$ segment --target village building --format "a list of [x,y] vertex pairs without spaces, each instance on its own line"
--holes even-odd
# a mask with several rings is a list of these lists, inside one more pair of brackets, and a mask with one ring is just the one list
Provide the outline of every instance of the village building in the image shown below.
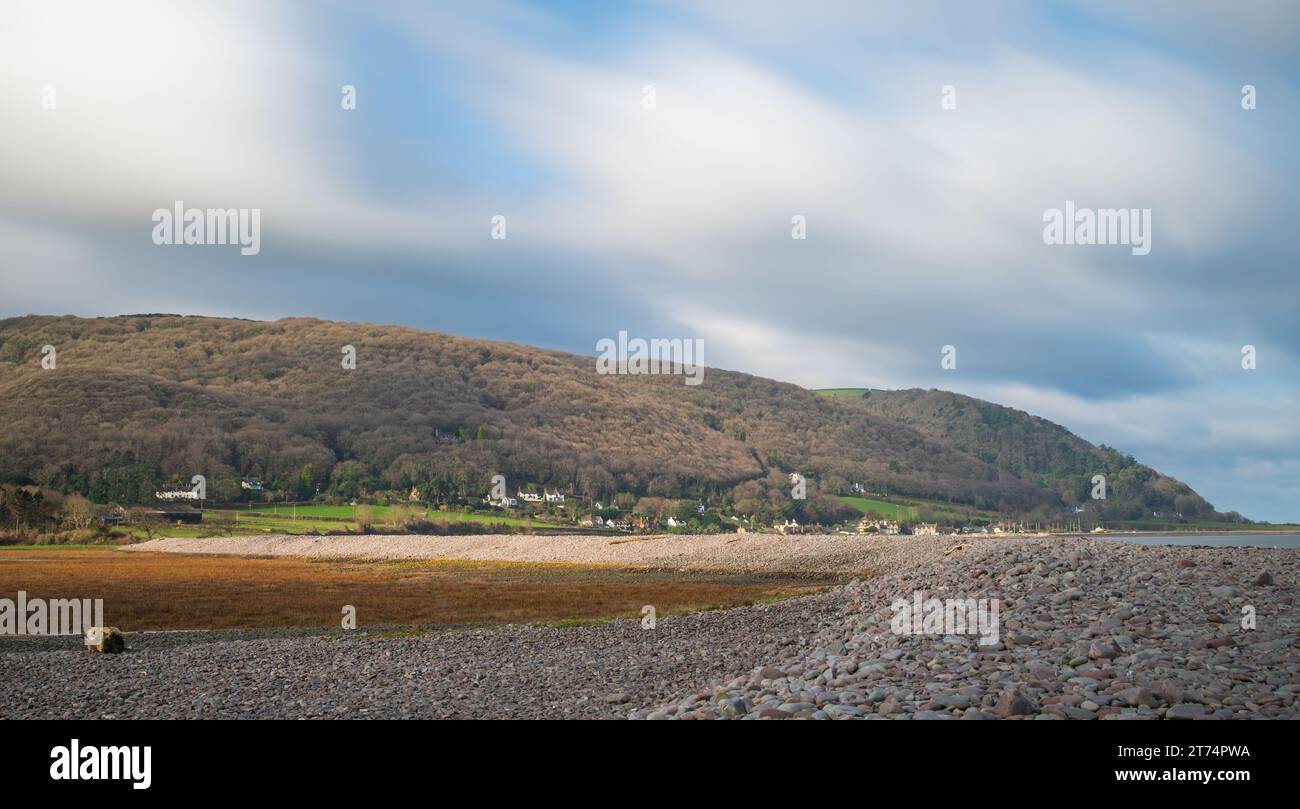
[[800,526],[795,519],[785,520],[782,524],[776,526],[777,531],[785,535],[811,533],[815,531],[815,526]]
[[937,525],[933,523],[919,523],[912,526],[911,531],[912,535],[917,536],[937,536],[939,533]]
[[875,533],[883,535],[896,535],[900,534],[900,527],[897,521],[864,517],[858,524],[857,529],[859,533]]

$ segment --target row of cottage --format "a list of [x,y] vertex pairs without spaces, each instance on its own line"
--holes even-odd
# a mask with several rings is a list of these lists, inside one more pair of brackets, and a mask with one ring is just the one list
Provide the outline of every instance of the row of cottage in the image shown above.
[[[554,493],[545,489],[540,494],[534,491],[518,490],[516,497],[503,496],[496,499],[490,495],[482,500],[487,504],[502,508],[511,508],[518,507],[523,502],[561,504],[566,501],[565,495],[557,489]],[[418,492],[414,489],[412,499],[418,499]]]
[[[910,533],[915,536],[932,536],[954,534],[988,534],[1021,533],[1021,526],[1010,523],[999,523],[992,526],[975,527],[969,526],[961,528],[949,527],[941,527],[934,523],[917,523],[910,526]],[[864,518],[858,524],[858,533],[874,533],[888,535],[897,535],[901,533],[900,525],[896,521]]]

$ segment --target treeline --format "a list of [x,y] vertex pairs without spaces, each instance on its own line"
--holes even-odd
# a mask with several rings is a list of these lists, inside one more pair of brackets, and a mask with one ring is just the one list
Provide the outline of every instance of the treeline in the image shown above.
[[84,496],[77,494],[69,495],[28,486],[2,485],[0,489],[0,545],[21,542],[73,541],[78,542],[103,541],[111,539],[111,530],[100,524],[95,506]]

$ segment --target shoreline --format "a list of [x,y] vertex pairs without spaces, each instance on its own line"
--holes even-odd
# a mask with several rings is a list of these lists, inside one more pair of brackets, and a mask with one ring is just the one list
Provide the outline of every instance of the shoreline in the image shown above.
[[[1288,549],[1151,546],[1086,539],[1017,538],[971,543],[949,554],[947,537],[903,537],[855,559],[875,574],[811,595],[765,604],[661,618],[650,630],[634,619],[567,628],[509,625],[491,629],[458,629],[392,637],[265,638],[167,646],[154,644],[110,658],[80,652],[11,650],[4,657],[13,695],[0,710],[4,717],[288,718],[342,716],[443,718],[1026,719],[1224,719],[1293,718],[1300,686],[1295,660],[1300,621],[1293,594],[1300,574],[1300,551]],[[1000,600],[1000,638],[988,646],[972,635],[895,634],[890,604],[915,592]],[[1240,626],[1245,606],[1258,615],[1258,628]],[[368,671],[364,684],[346,672]]]
[[1247,529],[1226,531],[1220,530],[1184,531],[1106,531],[1101,533],[1083,532],[1073,532],[1034,534],[1005,534],[997,536],[1066,537],[1079,538],[1118,536],[1210,536],[1263,535],[1300,535],[1300,529]]
[[[272,534],[206,538],[161,538],[119,547],[122,551],[313,559],[407,560],[432,559],[597,565],[690,570],[833,574],[839,575],[877,572],[882,560],[888,560],[923,549],[918,560],[936,559],[953,546],[978,547],[1018,542],[1049,541],[1059,542],[1132,540],[1168,536],[1188,539],[1170,546],[1191,547],[1200,539],[1224,534],[1112,533],[1108,534],[986,534],[929,536],[856,534],[656,534],[627,537],[585,534],[559,535],[513,534],[437,535],[304,535]],[[1245,550],[1252,546],[1214,546]]]

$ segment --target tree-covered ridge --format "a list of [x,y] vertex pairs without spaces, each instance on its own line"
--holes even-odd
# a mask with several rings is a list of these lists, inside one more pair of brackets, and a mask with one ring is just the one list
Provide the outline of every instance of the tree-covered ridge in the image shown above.
[[[748,513],[788,509],[787,474],[798,470],[810,480],[810,509],[825,494],[849,494],[852,485],[1016,514],[1064,512],[1102,460],[1122,491],[1138,480],[1143,492],[1184,485],[1095,448],[1049,422],[960,396],[947,404],[912,395],[828,398],[796,386],[734,372],[709,369],[701,386],[686,386],[680,376],[598,375],[593,357],[404,328],[292,318],[269,322],[161,315],[106,318],[28,317],[0,320],[0,481],[31,483],[90,496],[95,502],[145,502],[157,486],[187,484],[193,474],[205,474],[211,500],[238,498],[241,480],[255,478],[282,495],[358,497],[374,491],[416,488],[432,499],[485,495],[493,474],[505,474],[512,491],[528,484],[558,488],[575,497],[608,502],[620,494],[728,502]],[[57,368],[41,369],[44,345],[56,348]],[[356,370],[342,368],[344,346],[356,348]]]
[[[1035,485],[1054,491],[1066,505],[1101,509],[1110,519],[1137,519],[1157,513],[1168,516],[1180,515],[1189,519],[1217,517],[1212,506],[1182,482],[1161,473],[1112,448],[1090,444],[1059,425],[1025,412],[945,391],[912,389],[895,391],[871,390],[867,396],[839,399],[872,413],[906,425]],[[1092,500],[1092,475],[1104,475],[1107,493],[1104,503]]]

